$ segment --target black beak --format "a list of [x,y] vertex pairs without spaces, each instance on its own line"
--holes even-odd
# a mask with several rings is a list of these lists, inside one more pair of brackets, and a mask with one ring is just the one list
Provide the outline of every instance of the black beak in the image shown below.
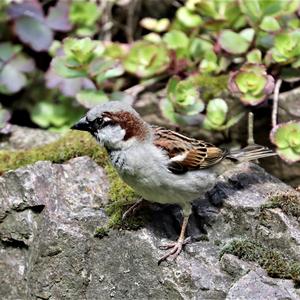
[[74,130],[87,131],[91,131],[91,127],[89,122],[88,121],[86,117],[84,117],[81,119],[75,124],[70,128]]

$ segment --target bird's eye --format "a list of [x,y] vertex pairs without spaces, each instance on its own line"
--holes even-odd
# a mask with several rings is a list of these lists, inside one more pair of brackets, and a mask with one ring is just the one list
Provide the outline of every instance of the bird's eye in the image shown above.
[[102,126],[104,121],[103,117],[98,117],[100,118],[96,118],[95,122],[97,126],[97,127],[101,127]]
[[94,122],[94,126],[93,126],[96,130],[101,129],[113,123],[111,119],[107,117],[100,117],[96,118]]

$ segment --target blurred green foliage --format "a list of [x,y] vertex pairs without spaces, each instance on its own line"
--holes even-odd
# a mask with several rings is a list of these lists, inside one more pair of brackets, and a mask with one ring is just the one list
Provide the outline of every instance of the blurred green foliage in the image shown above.
[[[293,77],[293,85],[300,80],[299,74],[300,58],[300,23],[299,16],[300,0],[251,0],[233,0],[229,1],[213,0],[188,0],[163,18],[144,17],[134,14],[129,0],[127,16],[119,14],[126,5],[116,0],[106,2],[65,0],[38,1],[34,0],[4,0],[0,5],[0,100],[6,108],[0,107],[0,130],[5,127],[11,114],[17,109],[27,110],[33,123],[40,127],[55,130],[63,130],[69,127],[86,109],[114,98],[120,100],[127,95],[118,91],[142,91],[146,88],[156,91],[166,85],[166,96],[159,99],[157,104],[164,118],[172,124],[193,124],[211,131],[226,131],[240,120],[249,107],[267,105],[277,80]],[[273,128],[271,140],[276,146],[281,157],[289,162],[300,161],[299,143],[300,137],[296,134],[287,142],[281,130],[296,130],[289,124],[281,124]],[[227,95],[235,97],[235,104],[239,109],[232,109],[232,104],[227,101]],[[219,91],[219,78],[229,79]],[[294,87],[286,80],[286,89]],[[136,96],[138,92],[133,92],[132,97]],[[133,28],[134,23],[139,24]]]

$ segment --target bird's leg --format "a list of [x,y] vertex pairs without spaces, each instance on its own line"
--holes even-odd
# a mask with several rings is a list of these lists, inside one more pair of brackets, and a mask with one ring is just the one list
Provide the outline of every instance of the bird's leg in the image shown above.
[[185,239],[185,233],[189,218],[189,214],[188,216],[184,216],[180,234],[178,240],[175,242],[170,243],[160,246],[160,249],[164,250],[171,249],[169,252],[159,259],[158,264],[167,259],[169,256],[173,256],[173,260],[175,260],[178,255],[179,255],[182,249],[183,245],[187,244],[190,240],[189,238]]
[[140,199],[131,206],[123,213],[122,217],[122,221],[123,221],[130,215],[134,214],[136,210],[140,208],[143,205],[144,201],[141,197]]

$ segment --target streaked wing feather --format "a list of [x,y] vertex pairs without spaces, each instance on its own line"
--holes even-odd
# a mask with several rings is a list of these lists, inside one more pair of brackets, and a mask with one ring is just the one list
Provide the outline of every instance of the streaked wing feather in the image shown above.
[[175,173],[182,173],[186,172],[190,170],[195,170],[199,169],[208,168],[217,163],[223,159],[225,155],[225,151],[211,144],[201,140],[197,140],[192,138],[189,138],[176,132],[159,127],[153,127],[154,133],[154,144],[158,147],[163,149],[168,155],[170,159],[169,166],[169,170]]

